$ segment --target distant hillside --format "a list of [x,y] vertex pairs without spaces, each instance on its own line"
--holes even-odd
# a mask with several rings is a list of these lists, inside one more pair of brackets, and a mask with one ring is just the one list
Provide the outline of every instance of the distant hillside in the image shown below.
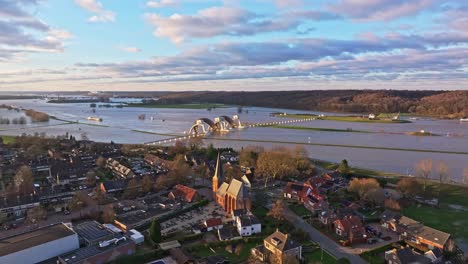
[[233,104],[247,106],[258,106],[267,107],[288,108],[302,110],[310,110],[340,112],[365,113],[373,112],[378,113],[409,113],[421,115],[431,115],[452,118],[468,116],[468,91],[411,91],[381,90],[377,91],[369,90],[320,90],[315,91],[243,92],[179,92],[163,95],[158,103],[163,104],[194,103],[216,103]]

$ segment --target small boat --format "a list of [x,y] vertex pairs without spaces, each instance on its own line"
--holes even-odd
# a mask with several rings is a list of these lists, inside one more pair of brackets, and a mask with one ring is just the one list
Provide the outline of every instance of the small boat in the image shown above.
[[468,118],[462,118],[461,117],[460,122],[468,122]]
[[102,122],[104,120],[102,118],[96,117],[88,117],[87,120],[92,121]]

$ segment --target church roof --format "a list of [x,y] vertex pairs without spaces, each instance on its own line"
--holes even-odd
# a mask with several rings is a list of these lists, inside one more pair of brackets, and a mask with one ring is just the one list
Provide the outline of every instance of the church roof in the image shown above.
[[218,189],[216,193],[217,195],[224,196],[226,193],[229,186],[229,184],[225,182],[224,181]]
[[223,176],[222,165],[220,157],[220,153],[218,152],[217,160],[216,164],[215,173],[213,177],[213,178],[217,178],[220,180],[218,181],[223,181]]
[[232,179],[231,183],[229,184],[229,188],[227,189],[227,193],[235,197],[241,197],[244,195],[243,190],[243,183],[240,181],[236,179]]

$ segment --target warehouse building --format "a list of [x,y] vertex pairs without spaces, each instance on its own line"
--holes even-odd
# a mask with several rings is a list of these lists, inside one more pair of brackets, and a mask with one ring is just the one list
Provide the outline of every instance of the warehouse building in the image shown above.
[[64,224],[56,224],[29,232],[6,238],[0,240],[0,263],[35,263],[47,260],[54,257],[70,252],[79,248],[79,242],[78,235],[70,228]]

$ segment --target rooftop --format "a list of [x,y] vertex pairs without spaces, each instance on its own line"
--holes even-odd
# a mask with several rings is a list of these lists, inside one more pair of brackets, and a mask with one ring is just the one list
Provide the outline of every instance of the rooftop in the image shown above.
[[42,228],[29,232],[18,235],[11,237],[5,238],[0,240],[0,256],[4,256],[13,253],[27,249],[46,243],[66,237],[71,236],[76,234],[75,232],[63,224],[56,224],[46,227]]
[[59,257],[68,264],[78,263],[86,259],[114,249],[117,248],[133,243],[131,240],[124,240],[114,244],[116,243],[111,243],[109,246],[105,247],[100,247],[99,245],[86,247],[78,249],[74,251],[61,256]]
[[114,235],[114,233],[109,230],[99,223],[95,221],[88,221],[75,226],[74,229],[79,236],[87,240],[92,241],[98,240],[101,239],[105,239]]

